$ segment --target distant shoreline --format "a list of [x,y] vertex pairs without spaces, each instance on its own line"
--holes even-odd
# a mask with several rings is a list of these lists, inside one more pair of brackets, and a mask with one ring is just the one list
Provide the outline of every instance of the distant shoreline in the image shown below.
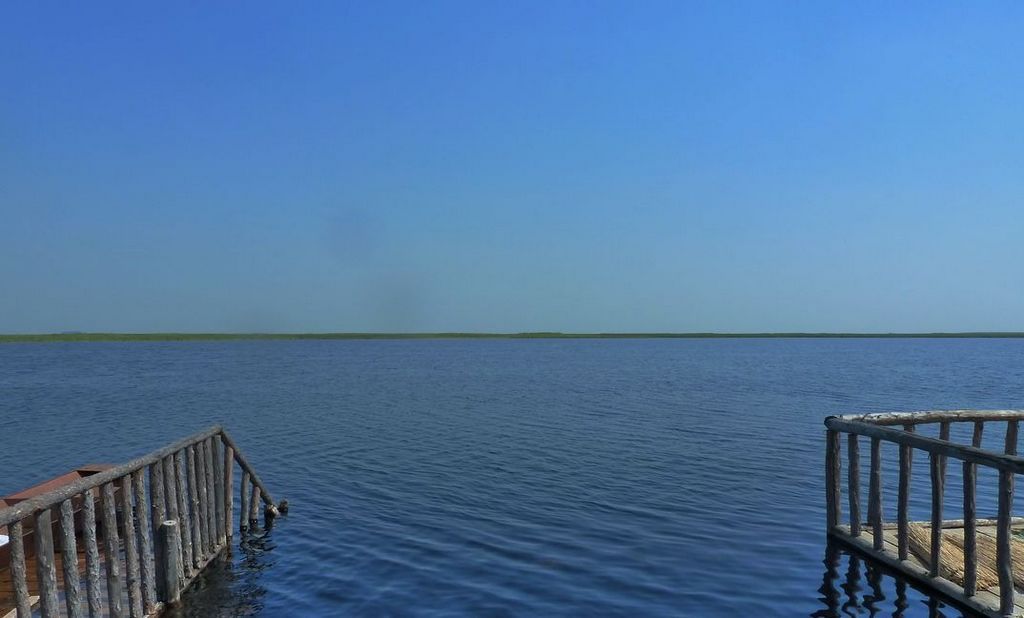
[[440,332],[436,333],[289,333],[282,334],[266,333],[63,333],[41,334],[0,334],[0,343],[95,342],[229,341],[234,340],[337,340],[410,339],[727,339],[804,338],[848,338],[871,339],[924,338],[1024,338],[1024,332],[963,332],[941,333],[813,333],[805,332],[783,333],[571,333],[549,332],[495,333],[474,333]]

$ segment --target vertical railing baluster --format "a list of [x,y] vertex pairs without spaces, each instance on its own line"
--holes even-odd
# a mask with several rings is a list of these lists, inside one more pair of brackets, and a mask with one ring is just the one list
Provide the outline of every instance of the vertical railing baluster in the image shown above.
[[[164,472],[165,492],[165,508],[167,520],[178,522],[180,521],[180,515],[178,510],[177,493],[177,476],[174,469],[174,463],[172,454],[162,458],[162,463]],[[183,563],[182,556],[184,551],[180,544],[174,547],[176,554],[175,566],[182,570],[177,575],[179,581],[183,581],[184,577]],[[180,541],[180,534],[175,540]]]
[[[151,506],[151,527],[154,536],[166,518],[164,481],[163,476],[163,466],[159,460],[149,466]],[[163,587],[164,583],[154,570],[154,578],[157,600],[162,601],[166,599],[166,592]],[[153,548],[154,556],[154,564],[156,569],[164,560],[162,553],[162,545],[154,542]]]
[[194,567],[197,569],[201,567],[204,554],[201,531],[201,518],[199,505],[195,448],[193,444],[186,448],[186,457],[188,484],[188,494],[191,511],[190,515],[192,528],[191,535],[193,546],[192,550]]
[[[124,531],[123,540],[125,559],[125,577],[128,593],[128,608],[131,618],[143,618],[143,605],[141,593],[141,584],[138,549],[136,536],[133,497],[134,496],[132,474],[126,474],[121,480],[121,499],[123,526]],[[147,514],[143,511],[139,519],[144,519]]]
[[210,445],[212,449],[214,474],[215,501],[217,542],[218,547],[222,546],[225,542],[224,505],[224,471],[220,440],[214,438],[210,438]]
[[151,615],[154,611],[157,603],[154,569],[154,560],[153,539],[151,535],[151,511],[147,499],[144,470],[141,468],[133,472],[133,491],[136,505],[137,521],[137,535],[140,557],[140,569],[142,600],[144,612]]
[[164,548],[161,554],[165,557],[165,561],[157,570],[164,581],[163,588],[167,591],[165,601],[170,606],[178,605],[182,582],[177,575],[184,570],[176,563],[179,555],[176,548],[180,546],[180,540],[176,537],[180,536],[180,524],[174,520],[165,520],[158,530],[157,543]]
[[[898,509],[897,536],[898,556],[900,560],[907,560],[909,555],[908,533],[909,529],[909,497],[912,467],[913,450],[911,446],[901,444],[899,448],[900,462],[898,496]],[[906,423],[903,430],[911,433],[915,431],[915,425]]]
[[206,478],[206,486],[207,492],[206,499],[208,506],[207,512],[208,522],[208,551],[211,555],[216,552],[218,545],[217,541],[216,518],[217,509],[216,505],[214,473],[213,439],[210,438],[204,441],[205,470]]
[[[826,520],[827,532],[839,525],[841,518],[841,471],[840,440],[839,431],[827,430],[826,435]],[[242,519],[245,519],[245,483],[249,474],[243,470],[243,485],[241,502],[242,514]]]
[[202,553],[204,557],[208,556],[210,553],[209,517],[208,512],[209,504],[207,499],[205,443],[201,441],[195,444],[195,452],[197,467],[196,472],[198,483],[199,515],[200,524]]
[[224,520],[226,540],[230,540],[233,536],[234,530],[233,507],[233,479],[234,453],[232,448],[226,444],[223,444],[224,455],[223,459],[224,475],[223,487],[224,497]]
[[249,517],[250,523],[250,528],[255,529],[258,525],[258,516],[261,497],[261,492],[258,486],[253,482],[250,500],[250,513]]
[[[1011,517],[1014,494],[1014,473],[1009,469],[999,469],[999,485],[997,531],[997,572],[999,581],[1000,599],[1000,611],[1003,616],[1011,616],[1015,610],[1014,605],[1014,588],[1011,546]],[[1018,426],[1018,420],[1012,420],[1007,423],[1005,442],[1005,452],[1010,455],[1015,455],[1017,450]]]
[[881,487],[881,451],[879,438],[871,438],[871,454],[869,488],[869,518],[872,526],[873,548],[878,551],[883,550],[883,513]]
[[242,472],[240,495],[240,534],[248,530],[249,526],[248,517],[249,519],[249,486],[250,476],[247,470],[243,469]]
[[[963,587],[965,596],[969,598],[977,593],[977,560],[976,505],[976,485],[977,465],[964,460],[963,467],[964,529],[964,570]],[[983,427],[983,421],[974,421],[972,446],[979,449],[982,441]]]
[[82,494],[83,514],[83,536],[86,553],[85,560],[86,564],[87,600],[90,618],[98,618],[103,615],[102,604],[102,586],[100,580],[101,565],[97,537],[97,521],[94,495],[95,489],[89,489]]
[[24,533],[22,520],[10,523],[9,530],[11,549],[11,561],[10,565],[16,605],[17,618],[32,618],[31,602],[27,583],[26,560],[23,537]]
[[54,556],[52,526],[52,513],[50,509],[43,509],[35,514],[33,535],[35,542],[35,556],[38,580],[41,612],[44,618],[56,617],[60,615]]
[[195,565],[192,554],[193,546],[191,535],[191,519],[186,498],[186,483],[187,479],[182,468],[183,462],[182,451],[176,451],[173,456],[173,470],[175,478],[176,501],[180,523],[179,528],[179,534],[182,550],[182,566],[184,575],[191,576],[195,571]]
[[72,499],[63,500],[60,505],[61,553],[65,603],[69,618],[81,618],[83,615],[80,596],[81,588],[78,567],[78,558],[74,516],[74,509]]
[[122,585],[120,571],[119,540],[117,526],[117,516],[113,482],[109,482],[103,485],[101,493],[102,511],[102,520],[108,596],[106,605],[109,615],[113,618],[122,618],[124,615],[122,603]]
[[861,517],[860,502],[859,479],[860,481],[859,466],[860,460],[858,435],[852,433],[848,435],[848,489],[849,495],[848,499],[850,512],[850,534],[855,537],[860,535],[861,529]]
[[943,494],[944,490],[943,456],[933,453],[929,453],[932,496],[931,513],[931,550],[929,574],[934,577],[939,577],[941,561]]

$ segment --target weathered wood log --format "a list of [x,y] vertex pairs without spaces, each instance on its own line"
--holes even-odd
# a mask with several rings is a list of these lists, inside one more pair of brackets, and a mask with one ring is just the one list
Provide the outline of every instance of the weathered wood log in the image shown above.
[[222,441],[212,438],[211,437],[210,442],[211,451],[213,456],[215,499],[217,542],[218,547],[224,544],[226,537],[224,511],[224,461],[220,446]]
[[86,553],[85,558],[86,565],[87,599],[90,618],[98,618],[102,615],[102,587],[100,579],[101,566],[97,538],[97,523],[96,510],[93,490],[87,490],[82,494],[83,514],[83,535]]
[[191,523],[192,531],[191,536],[193,543],[193,554],[194,568],[197,569],[201,567],[205,553],[202,542],[200,512],[198,493],[195,448],[190,445],[186,450],[189,501],[191,506]]
[[243,467],[243,473],[241,481],[240,496],[240,505],[241,509],[240,518],[240,532],[245,532],[249,527],[249,498],[250,476],[248,472]]
[[78,558],[75,528],[75,520],[72,499],[61,501],[60,508],[61,552],[64,587],[63,589],[67,614],[71,618],[82,618],[84,615],[82,611],[80,580],[78,568]]
[[[909,504],[910,481],[912,470],[912,459],[913,449],[907,445],[899,445],[900,461],[898,493],[897,522],[897,538],[898,556],[900,560],[907,560],[909,553],[908,538]],[[914,425],[904,425],[904,431],[914,432]]]
[[[151,515],[152,529],[155,534],[162,522],[166,519],[165,500],[165,494],[162,459],[149,466],[151,502]],[[154,574],[156,597],[159,601],[164,599],[166,595],[162,588],[164,580]],[[159,543],[154,543],[153,549],[154,553],[154,565],[163,564],[162,547]]]
[[859,536],[861,532],[861,520],[859,480],[860,476],[859,467],[860,457],[858,436],[854,434],[848,434],[848,497],[850,532],[852,536]]
[[122,585],[119,560],[119,540],[117,526],[117,516],[113,481],[102,486],[102,519],[106,570],[107,578],[107,602],[106,607],[111,618],[122,618],[124,614],[122,603]]
[[182,550],[181,555],[182,559],[181,563],[184,575],[190,577],[195,571],[195,563],[192,556],[193,546],[191,535],[191,518],[186,497],[186,491],[185,487],[187,479],[183,471],[183,462],[182,451],[177,451],[173,456],[173,467],[175,479],[176,502],[178,510],[179,532]]
[[943,505],[944,477],[942,471],[942,456],[931,452],[929,458],[930,462],[931,492],[932,499],[931,508],[931,562],[929,566],[929,574],[934,577],[939,575],[941,564],[942,533],[941,533]]
[[[1011,526],[1010,522],[1014,491],[1014,476],[1012,472],[1002,469],[999,474],[997,542],[997,572],[999,577],[1000,603],[1000,611],[1003,616],[1011,615],[1014,611],[1014,599],[1013,572],[1011,550]],[[1018,420],[1012,420],[1007,423],[1007,429],[1005,439],[1005,449],[1008,454],[1016,454],[1018,427]]]
[[24,519],[44,508],[49,508],[65,499],[73,497],[87,490],[99,487],[107,483],[119,480],[122,476],[161,460],[166,456],[197,440],[220,434],[222,430],[220,426],[215,426],[130,462],[86,477],[35,497],[0,510],[0,527],[6,526],[15,521]]
[[17,618],[32,618],[31,604],[27,582],[27,576],[22,521],[11,522],[9,529],[11,548],[10,566],[16,604]]
[[35,558],[37,569],[40,603],[43,616],[51,616],[56,617],[60,615],[58,592],[55,567],[52,528],[52,514],[50,509],[44,509],[35,514],[33,535],[35,542]]
[[163,599],[168,605],[173,606],[180,602],[181,580],[178,575],[182,570],[178,563],[178,553],[174,549],[180,545],[178,521],[167,520],[162,522],[159,531],[159,542],[164,548],[163,554],[165,558],[164,564],[161,566],[160,570],[164,578],[164,588],[167,596]]
[[[963,586],[965,595],[969,597],[977,593],[977,570],[978,572],[976,545],[977,530],[976,501],[976,477],[977,471],[976,464],[969,462],[963,462],[964,535],[964,577]],[[972,447],[981,448],[984,421],[975,421],[973,430]]]
[[208,550],[211,555],[218,549],[216,520],[217,510],[217,501],[216,499],[213,446],[214,438],[210,438],[204,441],[204,447],[206,482],[206,486],[207,492],[206,499],[208,507],[207,511],[208,541]]
[[230,540],[233,536],[234,532],[233,503],[233,481],[234,453],[232,448],[224,443],[224,455],[223,459],[224,475],[223,487],[224,497],[224,519],[226,540]]
[[[126,475],[122,480],[121,495],[125,560],[126,582],[128,593],[129,613],[132,618],[143,618],[143,605],[141,593],[142,585],[141,581],[135,523],[133,499],[132,475]],[[140,519],[145,519],[148,514],[144,509],[140,515]]]
[[258,525],[258,515],[259,511],[258,508],[260,500],[260,490],[257,485],[253,484],[251,489],[249,523],[251,528],[255,529]]
[[205,442],[199,442],[194,445],[197,468],[196,471],[198,483],[199,513],[202,553],[204,557],[211,553],[210,549],[209,516],[206,482],[206,467]]
[[[165,457],[162,461],[165,486],[165,498],[166,520],[180,521],[180,514],[178,510],[177,491],[177,474],[175,473],[174,466],[173,454]],[[181,538],[180,534],[176,537],[179,543],[174,549],[177,554],[175,564],[181,570],[177,575],[179,581],[184,581],[184,572],[183,549],[180,543]]]
[[883,513],[881,487],[881,459],[880,440],[876,438],[871,438],[871,454],[869,488],[869,520],[872,526],[873,540],[873,545],[876,550],[882,550],[884,541],[883,524]]
[[844,415],[837,417],[843,420],[862,421],[882,426],[891,425],[924,424],[942,421],[954,422],[993,421],[1024,420],[1024,410],[934,410],[932,411],[904,412],[872,413]]
[[968,461],[999,470],[1006,470],[1024,475],[1024,458],[1014,455],[1000,454],[964,445],[960,445],[913,433],[908,433],[895,428],[874,425],[858,421],[847,421],[832,416],[825,420],[826,427],[832,430],[856,434],[869,437],[877,437],[885,441],[908,445],[914,448],[964,461]]
[[146,614],[154,613],[157,600],[156,596],[154,555],[150,515],[151,511],[148,503],[143,469],[139,469],[132,474],[133,480],[133,491],[136,505],[137,519],[137,534],[140,553],[140,575],[142,582],[142,594],[143,608]]

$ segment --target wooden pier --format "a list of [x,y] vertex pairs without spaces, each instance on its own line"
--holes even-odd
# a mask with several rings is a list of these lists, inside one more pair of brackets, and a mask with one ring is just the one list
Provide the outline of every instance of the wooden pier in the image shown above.
[[235,530],[234,519],[235,465],[241,469],[239,527],[241,533],[258,526],[259,504],[263,502],[264,528],[270,527],[279,511],[266,487],[223,427],[215,426],[125,464],[94,471],[74,482],[49,484],[41,494],[0,509],[0,530],[11,539],[0,555],[0,618],[67,617],[74,618],[109,616],[113,618],[155,616],[181,602],[181,596],[211,562],[230,546]]
[[[1019,424],[1024,418],[1024,410],[956,410],[840,416],[826,418],[826,503],[828,535],[869,558],[874,559],[937,592],[961,607],[991,617],[1024,616],[1024,519],[1013,517],[1014,476],[1024,473],[1024,458],[1017,455]],[[915,451],[927,454],[930,517],[923,521],[911,521],[912,469]],[[947,467],[950,459],[960,463],[962,471],[962,506],[962,519],[944,519]],[[889,472],[898,471],[895,523],[886,520],[884,507],[893,497],[884,495],[882,446],[892,444],[898,457]],[[861,505],[861,438],[869,447],[866,520]],[[978,469],[999,476],[995,495],[978,495]],[[1001,448],[992,451],[981,446],[986,432],[995,433]],[[995,515],[989,519],[978,517],[978,505],[994,505]],[[969,444],[951,439],[951,429],[956,433],[971,436]],[[842,470],[846,460],[845,491]],[[929,427],[934,436],[925,435]]]

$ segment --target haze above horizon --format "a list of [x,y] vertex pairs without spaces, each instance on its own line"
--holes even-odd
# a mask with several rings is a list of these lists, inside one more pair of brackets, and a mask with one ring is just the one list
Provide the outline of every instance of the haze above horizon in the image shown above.
[[426,332],[919,333],[1024,330],[1024,263],[1018,246],[1024,229],[1024,122],[1022,4],[983,5],[691,3],[521,3],[517,5],[311,2],[301,4],[72,6],[44,3],[7,6],[0,27],[4,85],[0,109],[0,332]]

